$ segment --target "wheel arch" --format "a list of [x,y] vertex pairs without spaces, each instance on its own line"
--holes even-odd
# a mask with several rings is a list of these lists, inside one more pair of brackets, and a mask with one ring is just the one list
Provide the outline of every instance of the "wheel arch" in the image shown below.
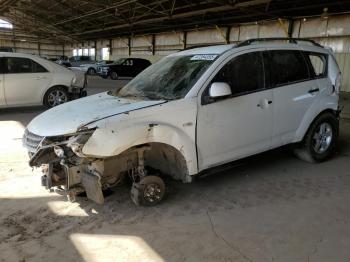
[[[130,127],[119,131],[115,130],[100,128],[97,129],[85,144],[82,150],[83,154],[92,157],[109,157],[119,155],[135,147],[138,147],[147,144],[153,145],[153,148],[157,151],[158,155],[167,152],[165,155],[161,155],[161,159],[166,160],[171,154],[176,159],[180,161],[181,156],[184,160],[181,165],[183,170],[186,170],[186,175],[193,175],[198,173],[195,141],[183,131],[175,127],[163,124],[150,124],[146,125],[139,125]],[[184,164],[186,168],[183,167]]]
[[334,117],[338,118],[338,112],[332,108],[326,108],[316,114],[312,117],[309,117],[309,119],[305,119],[302,121],[307,121],[308,124],[306,125],[301,125],[297,131],[297,137],[299,141],[295,141],[298,142],[303,141],[305,137],[305,136],[314,122],[322,115],[326,113],[330,113],[334,115]]
[[96,74],[97,70],[93,67],[88,67],[87,72],[89,72],[91,70],[93,70]]

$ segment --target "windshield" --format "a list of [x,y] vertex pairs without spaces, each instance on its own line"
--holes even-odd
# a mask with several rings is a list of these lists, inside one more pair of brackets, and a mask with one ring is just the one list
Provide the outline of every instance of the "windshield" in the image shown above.
[[131,81],[118,92],[112,94],[121,97],[147,98],[152,100],[161,99],[170,100],[183,98],[188,92],[200,77],[213,62],[217,55],[192,55],[188,56],[173,56],[167,57],[154,64],[146,69]]

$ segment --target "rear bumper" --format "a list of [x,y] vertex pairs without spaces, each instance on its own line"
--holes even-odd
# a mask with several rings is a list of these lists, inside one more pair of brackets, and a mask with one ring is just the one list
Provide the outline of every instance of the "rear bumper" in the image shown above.
[[87,95],[87,91],[85,89],[88,83],[87,77],[85,73],[84,75],[84,82],[82,87],[74,86],[72,86],[70,92],[69,91],[70,97],[70,99],[73,100],[79,98],[88,96]]
[[79,99],[77,98],[86,97],[87,95],[87,91],[83,88],[72,88],[72,91],[70,93],[70,100]]

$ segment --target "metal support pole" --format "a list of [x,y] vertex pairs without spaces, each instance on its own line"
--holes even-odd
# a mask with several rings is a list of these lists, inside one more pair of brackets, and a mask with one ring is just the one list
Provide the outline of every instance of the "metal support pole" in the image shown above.
[[38,54],[40,57],[41,53],[40,40],[38,38]]
[[97,61],[97,42],[95,39],[94,43],[95,55],[94,60]]
[[289,20],[288,33],[288,37],[292,38],[294,29],[294,20],[292,19]]
[[183,49],[186,49],[187,47],[187,33],[185,30],[183,33]]
[[130,58],[131,54],[131,37],[128,37],[128,55]]
[[226,36],[226,44],[230,44],[230,39],[231,27],[230,25],[227,29]]
[[152,38],[152,48],[151,46],[152,50],[151,49],[152,53],[153,57],[155,54],[155,36],[153,33]]
[[112,39],[109,39],[109,44],[110,56],[114,55],[113,54],[113,48],[112,43]]

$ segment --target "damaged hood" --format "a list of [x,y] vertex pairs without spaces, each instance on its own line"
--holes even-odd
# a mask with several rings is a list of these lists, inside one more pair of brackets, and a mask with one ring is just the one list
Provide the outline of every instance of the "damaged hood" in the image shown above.
[[27,127],[30,132],[40,136],[56,136],[69,134],[77,132],[78,128],[83,127],[83,126],[108,117],[147,107],[164,103],[165,101],[134,100],[121,98],[109,95],[106,92],[90,96],[69,102],[58,106],[44,112],[33,119]]

